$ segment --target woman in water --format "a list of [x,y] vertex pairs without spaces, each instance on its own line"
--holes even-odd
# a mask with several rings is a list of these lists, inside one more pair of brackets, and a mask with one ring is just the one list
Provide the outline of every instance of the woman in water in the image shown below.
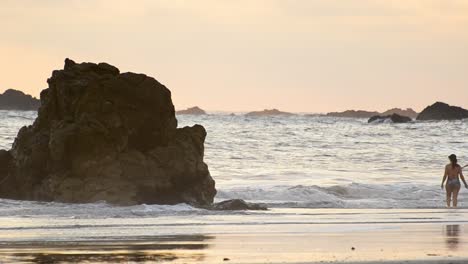
[[444,182],[447,180],[446,187],[446,197],[447,207],[450,207],[450,202],[452,201],[453,207],[457,207],[457,200],[459,191],[461,186],[460,181],[460,177],[463,182],[466,188],[468,188],[468,186],[466,182],[462,172],[462,167],[458,163],[456,155],[453,154],[449,156],[450,164],[446,165],[441,187],[443,189]]

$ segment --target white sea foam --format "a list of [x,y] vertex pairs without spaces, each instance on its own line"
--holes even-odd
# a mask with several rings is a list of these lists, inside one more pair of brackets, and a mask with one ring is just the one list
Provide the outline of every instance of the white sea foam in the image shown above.
[[[386,208],[444,208],[444,192],[435,186],[429,185],[403,184],[386,184],[380,185],[351,183],[351,184],[324,187],[299,185],[295,186],[243,187],[237,187],[218,190],[217,200],[241,198],[251,202],[263,203],[272,208],[373,208],[379,209]],[[86,204],[73,204],[50,202],[20,201],[0,199],[0,217],[16,216],[21,217],[61,217],[77,219],[154,217],[163,216],[217,214],[222,213],[193,207],[187,204],[167,205],[155,205],[115,206],[103,202]],[[459,200],[461,206],[468,205],[468,198],[462,193]]]
[[50,202],[21,201],[4,199],[0,199],[0,217],[16,216],[25,217],[55,217],[55,216],[84,219],[89,218],[120,218],[125,217],[129,218],[136,217],[145,217],[171,215],[181,215],[201,212],[206,210],[195,208],[187,204],[165,205],[146,205],[146,204],[131,206],[115,206],[104,202],[83,204],[74,204]]
[[[317,208],[439,208],[444,206],[445,192],[436,185],[406,184],[365,184],[351,183],[353,184],[338,185],[326,187],[296,185],[298,186],[275,186],[266,188],[252,187],[240,187],[229,189],[219,190],[217,198],[221,200],[226,199],[240,198],[253,202],[265,203],[271,207],[294,207]],[[468,205],[468,198],[462,192],[459,198],[460,205],[464,204]]]

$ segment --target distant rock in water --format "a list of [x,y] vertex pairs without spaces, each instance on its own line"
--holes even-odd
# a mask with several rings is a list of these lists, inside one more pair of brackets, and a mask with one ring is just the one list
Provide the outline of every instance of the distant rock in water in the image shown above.
[[176,112],[177,115],[206,115],[207,113],[202,109],[196,106],[195,107],[189,108],[185,110],[181,110]]
[[415,117],[419,114],[409,107],[405,110],[398,108],[394,108],[386,111],[382,113],[380,113],[376,111],[352,110],[348,110],[343,112],[332,112],[327,114],[327,116],[337,117],[356,118],[369,118],[377,116],[390,116],[394,114],[399,114],[397,115],[413,118],[417,118]]
[[461,119],[468,118],[468,110],[455,106],[451,106],[445,103],[437,102],[432,105],[427,107],[417,116],[417,120],[457,120]]
[[325,115],[327,116],[336,117],[355,118],[369,118],[373,116],[379,115],[380,113],[375,111],[353,110],[346,110],[348,111],[340,112],[331,112]]
[[407,123],[412,121],[413,120],[409,117],[403,116],[396,114],[391,114],[393,115],[381,116],[379,115],[371,117],[368,121],[368,123],[384,122],[388,120],[394,123]]
[[296,114],[285,112],[280,111],[277,109],[272,109],[270,110],[266,109],[262,111],[256,111],[247,113],[246,116],[252,117],[271,116],[293,116]]
[[12,89],[8,89],[2,94],[0,94],[0,110],[12,110],[33,111],[37,111],[40,106],[40,100],[35,98],[30,95],[27,95],[21,91]]
[[84,63],[78,64],[66,58],[64,69],[54,71],[48,81],[49,87],[41,92],[41,105],[37,118],[32,126],[21,128],[10,151],[0,150],[0,197],[12,199],[84,203],[100,201],[123,205],[142,204],[165,204],[186,203],[198,206],[210,205],[216,193],[215,184],[203,159],[206,130],[201,126],[178,128],[170,91],[156,80],[143,74],[122,73],[115,67],[106,63]]
[[395,114],[406,117],[411,117],[409,118],[415,119],[418,115],[418,113],[411,108],[404,109],[396,108],[392,108],[394,109],[390,109],[380,114],[382,116],[387,116]]

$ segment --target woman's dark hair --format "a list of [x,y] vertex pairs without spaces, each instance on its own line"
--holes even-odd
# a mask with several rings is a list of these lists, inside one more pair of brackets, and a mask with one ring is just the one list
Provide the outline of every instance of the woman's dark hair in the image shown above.
[[455,168],[459,166],[457,162],[458,162],[457,160],[457,156],[454,154],[452,154],[448,157],[451,162],[452,166],[452,168]]

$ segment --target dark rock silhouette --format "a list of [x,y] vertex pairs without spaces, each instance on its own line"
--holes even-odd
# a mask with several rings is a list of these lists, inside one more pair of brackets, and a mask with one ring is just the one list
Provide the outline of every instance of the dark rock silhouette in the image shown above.
[[418,113],[411,108],[404,109],[396,108],[392,108],[380,114],[382,116],[387,116],[395,114],[406,117],[410,117],[410,118],[414,119],[417,117]]
[[21,91],[12,89],[8,89],[2,94],[0,94],[0,110],[12,110],[33,111],[37,111],[40,106],[40,100],[35,98],[30,95],[27,95]]
[[21,128],[10,151],[0,151],[0,197],[13,199],[53,201],[76,203],[85,203],[105,200],[110,203],[124,205],[144,203],[174,204],[183,202],[195,205],[210,205],[216,193],[214,181],[211,177],[207,166],[203,161],[206,132],[202,126],[198,125],[178,129],[170,91],[156,80],[143,74],[122,73],[115,67],[106,63],[76,63],[66,58],[64,69],[54,71],[48,81],[49,87],[41,92],[41,105],[37,118],[32,126]]
[[412,121],[413,120],[409,117],[403,116],[396,114],[391,114],[393,115],[381,116],[379,115],[371,117],[368,121],[368,123],[380,122],[384,122],[386,120],[390,120],[394,123],[407,123]]
[[395,114],[412,118],[416,118],[418,114],[417,112],[410,108],[404,109],[397,108],[393,108],[381,113],[375,111],[353,110],[349,110],[341,112],[331,112],[325,115],[335,117],[358,118],[370,118],[376,116],[389,116]]
[[340,112],[331,112],[325,115],[327,116],[336,117],[355,118],[369,118],[373,116],[379,115],[380,113],[375,111],[353,110],[346,110],[348,111]]
[[213,205],[209,207],[209,209],[214,210],[266,210],[268,209],[264,206],[260,204],[244,202],[246,201],[239,199],[231,199],[233,200],[228,200],[213,204]]
[[437,102],[432,105],[427,107],[417,116],[417,120],[456,120],[461,119],[468,118],[468,110],[455,106],[451,106],[445,103]]
[[246,116],[252,117],[271,116],[293,116],[296,114],[285,112],[279,111],[278,109],[274,109],[268,110],[270,109],[266,109],[262,111],[256,111],[247,113]]
[[185,110],[180,110],[175,113],[178,115],[206,115],[207,113],[202,109],[196,106],[195,107],[189,108]]

